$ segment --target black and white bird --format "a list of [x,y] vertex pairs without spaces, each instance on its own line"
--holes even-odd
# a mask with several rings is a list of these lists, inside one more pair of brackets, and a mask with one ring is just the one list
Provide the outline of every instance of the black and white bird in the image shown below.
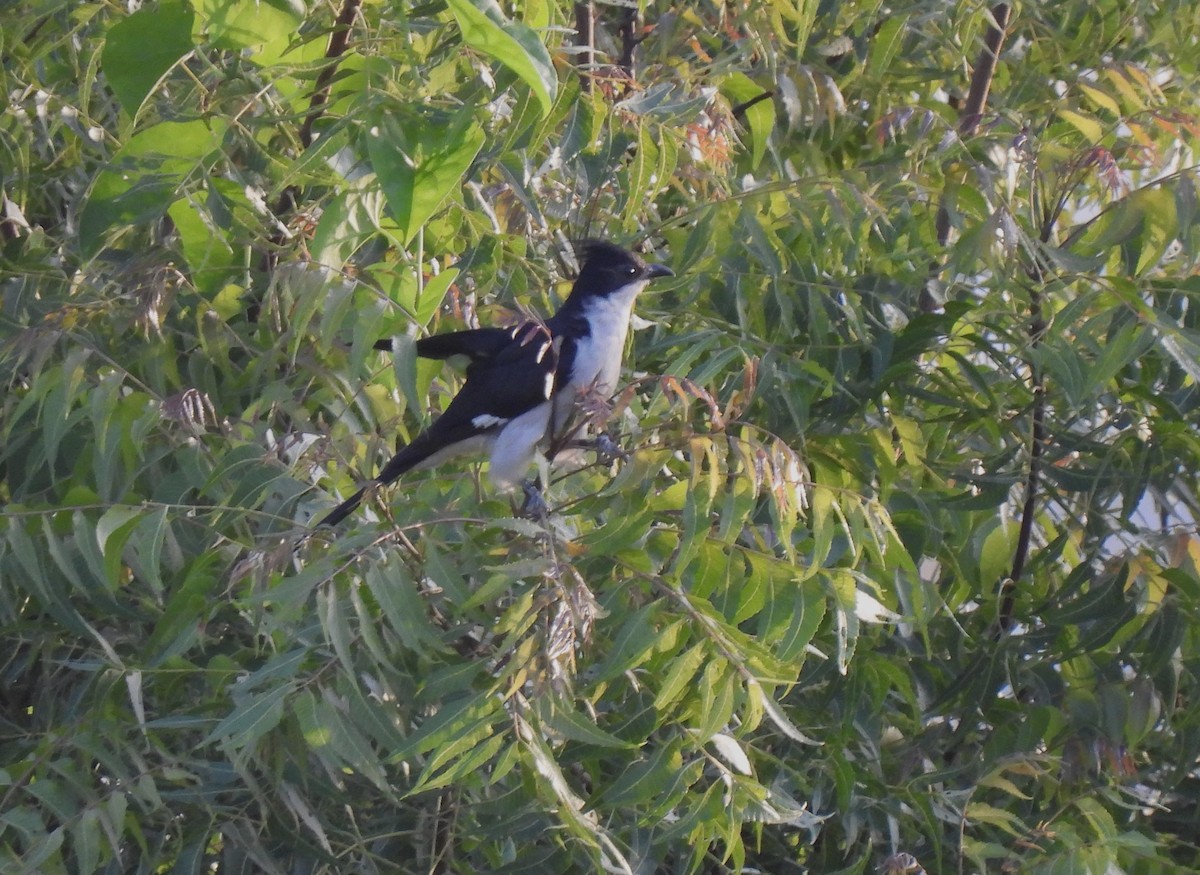
[[[442,360],[462,355],[469,361],[463,386],[439,418],[393,456],[372,482],[329,512],[318,525],[335,525],[355,510],[370,487],[389,484],[408,471],[430,467],[461,453],[488,450],[490,480],[506,491],[522,483],[540,447],[565,428],[577,399],[587,391],[607,398],[616,389],[635,299],[653,279],[675,275],[666,265],[644,262],[639,256],[612,243],[587,240],[576,247],[581,260],[580,273],[562,307],[545,322],[528,320],[510,328],[481,328],[436,335],[416,341],[417,356]],[[390,340],[377,342],[376,348],[392,349]]]

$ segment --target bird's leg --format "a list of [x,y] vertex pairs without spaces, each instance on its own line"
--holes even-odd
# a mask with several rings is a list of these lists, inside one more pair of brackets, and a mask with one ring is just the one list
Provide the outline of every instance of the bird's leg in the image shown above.
[[622,448],[607,432],[600,432],[594,440],[595,449],[601,462],[607,464],[619,459],[625,462],[629,457],[629,453]]
[[549,507],[536,481],[531,479],[525,481],[522,485],[525,498],[518,515],[529,518],[534,518],[545,521],[549,512]]

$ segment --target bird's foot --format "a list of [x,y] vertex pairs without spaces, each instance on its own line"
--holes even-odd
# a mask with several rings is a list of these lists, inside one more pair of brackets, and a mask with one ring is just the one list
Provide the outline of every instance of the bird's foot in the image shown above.
[[520,516],[545,520],[549,513],[549,507],[541,491],[535,481],[527,480],[522,485],[525,498],[519,512]]
[[595,449],[601,462],[608,464],[619,459],[623,461],[628,460],[629,454],[607,433],[602,432],[595,438]]

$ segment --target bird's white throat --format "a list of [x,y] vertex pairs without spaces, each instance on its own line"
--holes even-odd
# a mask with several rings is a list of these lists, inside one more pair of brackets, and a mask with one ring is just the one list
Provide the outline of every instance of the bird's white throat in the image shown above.
[[576,392],[594,383],[602,395],[608,395],[616,389],[634,304],[638,295],[647,285],[647,281],[639,281],[625,286],[606,296],[593,298],[585,304],[584,314],[590,329],[589,335],[577,341],[571,383]]

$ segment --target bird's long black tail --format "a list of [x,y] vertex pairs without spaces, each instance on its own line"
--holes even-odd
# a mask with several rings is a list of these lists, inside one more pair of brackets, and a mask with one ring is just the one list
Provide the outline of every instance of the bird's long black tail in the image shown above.
[[360,489],[349,498],[344,501],[327,514],[317,523],[318,527],[336,525],[356,510],[366,492],[366,487]]
[[358,508],[368,489],[389,484],[430,456],[435,449],[427,431],[423,433],[412,443],[400,449],[382,469],[371,485],[360,489],[327,514],[317,523],[317,527],[337,525]]

